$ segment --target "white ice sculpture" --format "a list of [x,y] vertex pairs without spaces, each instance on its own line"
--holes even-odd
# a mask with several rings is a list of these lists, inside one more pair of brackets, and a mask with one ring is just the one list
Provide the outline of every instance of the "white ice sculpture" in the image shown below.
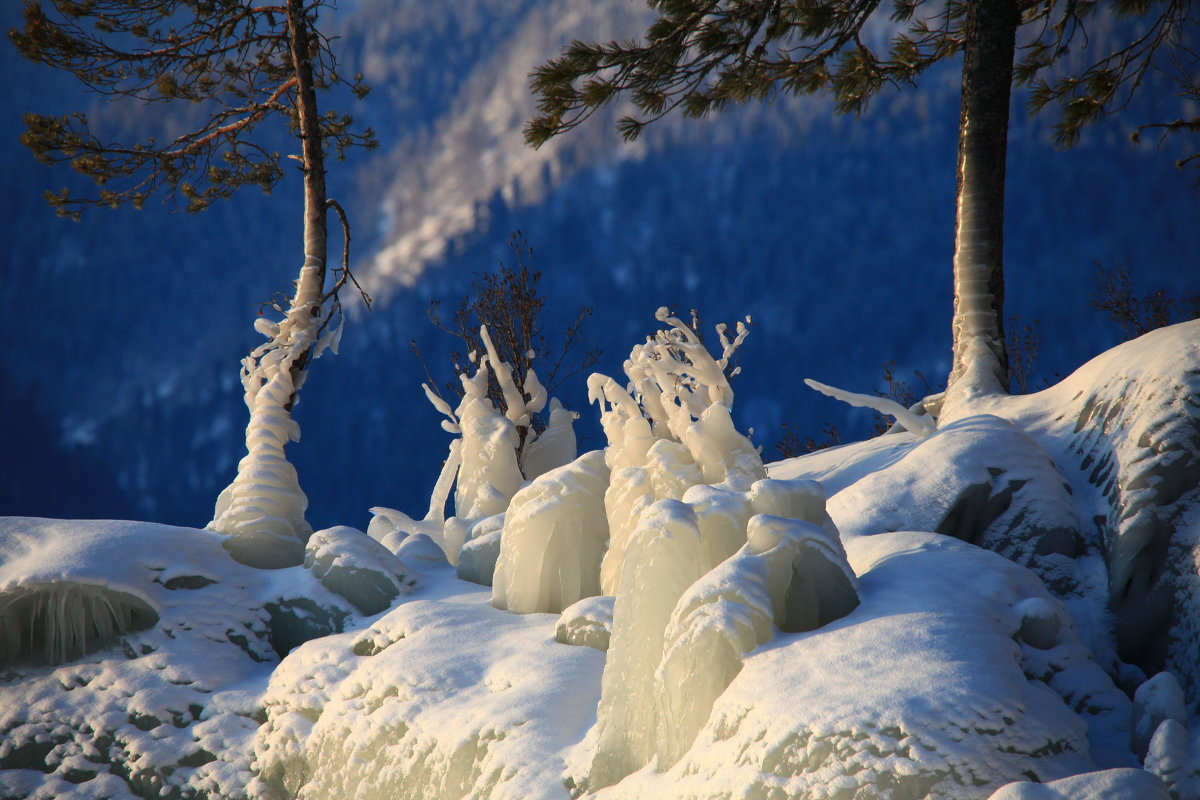
[[236,560],[250,566],[269,569],[299,565],[304,558],[304,544],[312,532],[304,517],[308,501],[299,486],[295,469],[287,460],[283,450],[289,441],[299,441],[299,426],[291,417],[291,408],[306,372],[293,373],[294,365],[313,347],[312,357],[317,358],[327,347],[336,352],[342,323],[321,335],[322,316],[317,312],[323,300],[318,267],[304,267],[295,297],[286,318],[277,324],[260,317],[254,327],[269,339],[243,359],[242,382],[250,419],[246,431],[247,454],[239,463],[236,478],[218,497],[213,519],[206,527],[230,536],[225,546]]
[[682,498],[696,513],[702,537],[705,569],[711,569],[732,555],[747,542],[747,524],[754,515],[764,514],[807,521],[822,528],[836,541],[837,531],[825,508],[825,495],[823,487],[815,481],[800,479],[781,480],[770,478],[757,481],[745,492],[702,484],[688,488]]
[[482,358],[474,376],[460,375],[464,396],[457,410],[457,418],[461,436],[461,460],[455,493],[455,515],[467,519],[477,519],[503,512],[523,481],[516,455],[519,439],[516,427],[511,420],[498,412],[487,397],[488,374]]
[[[577,443],[572,423],[579,415],[565,408],[557,398],[550,400],[550,413],[547,427],[536,437],[531,429],[528,434],[521,462],[522,471],[527,480],[532,480],[554,468],[570,463],[575,458],[577,451]],[[531,369],[528,375],[537,379]]]
[[699,484],[720,484],[743,491],[766,474],[759,454],[747,438],[736,431],[729,413],[734,396],[727,376],[729,360],[748,334],[747,324],[738,322],[736,337],[729,339],[725,325],[716,326],[722,349],[719,359],[710,354],[693,330],[662,307],[655,316],[668,327],[634,348],[624,366],[630,384],[626,389],[607,376],[595,374],[588,379],[589,399],[601,407],[601,421],[609,444],[605,455],[612,474],[606,501],[610,539],[601,574],[602,590],[610,594],[618,590],[628,542],[643,510],[657,500],[679,499],[689,487]]
[[[521,387],[517,386],[514,368],[501,359],[486,326],[481,326],[480,335],[485,351],[469,354],[474,373],[465,370],[459,374],[464,396],[455,410],[426,384],[421,385],[429,401],[444,417],[442,428],[455,436],[431,497],[426,517],[418,521],[399,511],[381,506],[370,509],[376,516],[367,532],[395,551],[409,534],[424,534],[440,546],[450,564],[458,566],[461,549],[472,539],[471,533],[482,520],[504,514],[517,490],[527,481],[573,461],[577,452],[572,420],[578,417],[556,399],[550,400],[549,423],[539,436],[532,419],[547,406],[547,392],[533,369],[529,369]],[[489,584],[490,557],[478,558],[482,553],[473,553],[465,576]],[[495,377],[507,408],[502,415],[488,396],[489,374]],[[452,486],[454,490],[454,516],[445,518],[445,508]],[[524,456],[518,458],[524,434]]]
[[624,571],[614,607],[613,631],[601,683],[601,697],[597,714],[598,748],[587,779],[592,790],[614,784],[651,761],[658,749],[657,714],[654,698],[654,676],[663,655],[664,633],[678,600],[700,576],[701,541],[695,515],[689,506],[679,501],[663,500],[646,509],[628,544],[628,568]]
[[647,452],[642,466],[627,466],[612,472],[604,500],[609,532],[609,539],[601,569],[601,584],[604,594],[616,594],[620,584],[620,576],[629,539],[637,525],[643,511],[658,500],[681,498],[689,488],[701,482],[701,473],[681,444],[667,439],[655,440]]
[[[809,521],[759,514],[750,518],[744,547],[700,578],[678,601],[665,633],[662,660],[655,674],[657,770],[668,770],[688,751],[711,714],[713,705],[742,669],[745,654],[772,638],[773,625],[786,633],[812,630],[846,615],[859,605],[857,581],[832,526],[822,527]],[[786,498],[785,487],[763,488],[758,497]]]
[[521,613],[546,612],[558,613],[582,598],[600,594],[600,566],[608,535],[604,506],[605,490],[608,484],[608,471],[602,451],[592,451],[569,464],[547,472],[517,492],[506,513],[501,536],[501,547],[494,574],[492,603],[495,607]]
[[392,508],[378,506],[368,509],[373,516],[366,532],[394,553],[407,536],[418,533],[427,535],[442,547],[451,563],[456,563],[458,551],[462,544],[454,534],[458,526],[447,526],[445,518],[445,506],[461,463],[461,439],[451,441],[448,454],[431,494],[430,505],[424,518],[416,521],[403,512]]
[[740,492],[724,486],[695,485],[686,491],[683,501],[662,500],[647,507],[628,542],[613,614],[613,623],[598,712],[598,745],[588,782],[592,789],[610,785],[649,763],[657,755],[657,769],[666,770],[688,751],[719,697],[741,670],[745,654],[771,638],[772,625],[785,632],[807,632],[847,615],[859,605],[858,584],[825,506],[822,488],[812,481],[763,479]]

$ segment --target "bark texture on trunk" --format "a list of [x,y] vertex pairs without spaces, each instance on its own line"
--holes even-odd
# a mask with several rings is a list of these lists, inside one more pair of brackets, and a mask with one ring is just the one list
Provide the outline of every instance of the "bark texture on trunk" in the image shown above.
[[312,53],[311,33],[301,0],[287,0],[288,24],[292,63],[298,86],[296,104],[302,148],[304,172],[305,220],[304,232],[305,246],[305,265],[318,267],[323,283],[327,256],[326,235],[326,196],[325,172],[311,59]]
[[954,282],[953,361],[946,394],[946,404],[954,408],[974,396],[1008,391],[1008,364],[1004,346],[1003,303],[1004,188],[1009,112],[1016,31],[1020,19],[1016,0],[969,0],[965,34],[957,175],[955,247],[953,264]]

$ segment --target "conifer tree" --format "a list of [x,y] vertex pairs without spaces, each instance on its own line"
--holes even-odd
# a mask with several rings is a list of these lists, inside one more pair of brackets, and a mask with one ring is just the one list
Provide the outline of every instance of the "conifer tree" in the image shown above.
[[[58,117],[27,113],[24,142],[43,163],[66,163],[96,183],[96,196],[74,197],[67,189],[46,196],[62,215],[77,216],[89,206],[142,206],[153,193],[184,202],[188,212],[197,211],[249,184],[268,191],[282,179],[284,158],[297,159],[304,177],[304,259],[285,318],[278,324],[259,318],[254,326],[269,339],[243,360],[242,379],[251,419],[246,431],[247,453],[232,484],[221,495],[211,527],[229,535],[228,546],[235,558],[258,567],[277,567],[300,563],[309,529],[304,519],[305,498],[282,448],[299,433],[290,415],[310,361],[335,342],[341,320],[338,293],[350,277],[346,256],[339,267],[327,271],[327,212],[332,207],[346,225],[340,206],[326,196],[326,151],[341,157],[348,147],[375,144],[372,131],[354,132],[350,116],[318,110],[317,91],[342,84],[360,97],[367,92],[359,76],[349,80],[340,75],[328,39],[316,24],[319,11],[331,4],[325,0],[284,0],[283,4],[260,4],[241,0],[27,0],[23,28],[8,34],[25,57],[73,74],[92,92],[140,104],[172,103],[182,106],[171,122],[185,124],[184,132],[133,143],[110,143],[101,138],[83,112]],[[267,148],[259,128],[272,119],[283,119],[300,143],[300,154],[288,156]]]
[[[954,262],[953,364],[945,400],[952,406],[962,397],[1007,390],[1008,371],[1003,328],[1003,223],[1005,158],[1012,85],[1028,85],[1030,109],[1057,108],[1056,141],[1063,147],[1075,143],[1083,126],[1125,106],[1150,70],[1160,70],[1177,80],[1182,95],[1195,94],[1196,54],[1185,40],[1185,32],[1195,27],[1191,0],[951,0],[945,2],[857,0],[646,0],[658,15],[640,40],[600,43],[573,41],[560,56],[535,69],[531,79],[540,112],[526,127],[526,140],[535,147],[576,126],[617,96],[630,99],[638,112],[619,120],[618,129],[626,139],[635,139],[648,124],[674,111],[697,118],[736,103],[764,100],[780,94],[827,94],[840,112],[861,112],[884,86],[910,86],[928,66],[963,53]],[[1086,51],[1087,23],[1111,12],[1125,36],[1111,53],[1091,61],[1065,58],[1073,49]],[[1200,131],[1200,118],[1145,125],[1168,134]],[[894,32],[884,44],[876,44],[880,29]]]

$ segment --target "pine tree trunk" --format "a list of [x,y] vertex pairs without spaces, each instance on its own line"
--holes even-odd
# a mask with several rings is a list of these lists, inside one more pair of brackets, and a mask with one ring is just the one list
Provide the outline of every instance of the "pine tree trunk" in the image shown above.
[[229,536],[224,545],[236,561],[266,570],[289,567],[303,563],[306,542],[312,531],[305,519],[307,500],[284,450],[288,443],[299,439],[299,428],[291,413],[322,323],[326,269],[326,200],[325,173],[312,68],[311,32],[300,0],[287,0],[288,30],[296,88],[296,112],[302,143],[305,208],[304,245],[305,258],[287,316],[275,327],[263,320],[255,327],[270,338],[243,360],[242,380],[250,419],[246,429],[247,454],[239,463],[234,481],[218,496],[214,516],[208,527]]
[[[304,14],[302,0],[287,0],[288,25],[292,63],[298,86],[297,90],[296,109],[302,146],[305,209],[304,236],[305,259],[292,304],[293,309],[315,303],[310,310],[313,317],[318,317],[322,310],[321,298],[325,282],[327,251],[326,236],[327,202],[324,162],[311,60],[311,32]],[[307,352],[295,361],[292,368],[297,392],[309,359]]]
[[969,0],[965,33],[957,176],[955,248],[953,265],[954,281],[953,362],[941,415],[962,413],[962,404],[974,397],[1008,391],[1008,368],[1003,329],[1003,269],[1005,168],[1012,71],[1019,14],[1016,0]]

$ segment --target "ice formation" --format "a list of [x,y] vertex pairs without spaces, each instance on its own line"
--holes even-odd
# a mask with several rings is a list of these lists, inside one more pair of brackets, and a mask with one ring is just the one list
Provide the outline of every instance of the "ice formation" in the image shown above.
[[627,546],[626,564],[614,608],[614,624],[602,681],[598,718],[598,747],[588,775],[588,785],[594,789],[612,785],[649,762],[655,756],[660,718],[655,702],[655,674],[663,655],[665,631],[677,602],[702,573],[700,567],[701,546],[700,534],[693,510],[681,501],[661,500],[646,509]]
[[[405,537],[413,533],[422,533],[439,542],[444,542],[447,537],[445,509],[461,463],[461,438],[451,441],[448,454],[434,486],[426,515],[420,520],[415,520],[402,511],[380,506],[369,508],[373,516],[366,532],[394,553]],[[444,545],[446,551],[456,551],[455,547]],[[440,399],[430,394],[430,399],[440,403]],[[452,533],[449,538],[455,539]]]
[[893,417],[905,430],[921,436],[929,436],[935,429],[934,421],[930,416],[917,413],[888,398],[851,392],[827,385],[811,379],[804,379],[805,384],[817,391],[857,407],[865,407]]
[[246,431],[247,454],[239,463],[236,478],[219,496],[209,528],[229,536],[226,546],[232,556],[241,563],[260,568],[273,569],[298,565],[303,560],[304,544],[312,531],[304,517],[308,500],[300,488],[294,467],[288,462],[284,450],[289,441],[299,441],[300,429],[290,413],[306,373],[301,366],[311,350],[314,359],[330,346],[335,353],[341,325],[321,335],[322,316],[318,313],[324,300],[317,266],[304,266],[294,299],[285,319],[277,324],[260,317],[254,327],[269,339],[243,359],[242,382],[250,418]]
[[159,615],[145,601],[131,594],[96,585],[69,581],[55,581],[47,583],[19,585],[0,592],[0,667],[25,662],[62,664],[114,643],[119,635],[148,628],[157,623]]
[[511,498],[524,481],[517,459],[519,440],[517,429],[510,418],[500,414],[487,397],[488,372],[483,362],[474,376],[460,375],[464,394],[456,413],[461,434],[461,464],[459,468],[454,498],[456,515],[466,519],[477,519],[504,512]]
[[593,451],[568,464],[544,473],[517,492],[506,512],[500,542],[500,550],[493,577],[493,605],[519,613],[544,612],[558,613],[580,599],[600,594],[600,568],[608,537],[604,498],[608,482],[608,471],[602,451]]
[[729,339],[725,324],[716,327],[722,350],[720,358],[711,355],[693,330],[662,307],[655,317],[668,326],[634,348],[624,366],[630,384],[627,390],[608,377],[594,373],[588,380],[589,400],[600,404],[602,425],[608,442],[605,457],[612,473],[605,500],[610,537],[601,572],[601,589],[608,595],[618,591],[628,542],[644,510],[655,501],[681,498],[690,486],[723,484],[741,491],[766,474],[759,454],[749,440],[734,428],[730,414],[734,395],[728,379],[738,371],[729,361],[748,334],[748,323],[738,322],[734,339]]
[[692,585],[676,604],[663,636],[662,655],[654,676],[657,769],[664,770],[674,765],[691,746],[696,736],[707,721],[714,703],[741,670],[744,657],[758,645],[766,643],[772,636],[773,610],[767,585],[769,568],[765,559],[747,548],[704,575]]
[[803,519],[761,515],[750,518],[747,529],[748,548],[767,563],[767,586],[774,623],[782,632],[795,633],[814,630],[847,615],[859,605],[857,578],[848,563],[836,531],[831,532]]
[[[522,472],[527,480],[533,480],[551,470],[569,463],[576,457],[577,445],[573,422],[579,415],[565,408],[557,398],[551,398],[550,403],[549,419],[545,430],[533,437],[527,437],[521,464]],[[531,370],[529,376],[537,377]]]
[[[499,357],[486,326],[480,326],[484,352],[470,354],[471,367],[458,374],[464,395],[455,409],[426,384],[421,385],[428,400],[445,418],[441,427],[455,436],[432,493],[426,516],[418,521],[401,511],[381,506],[370,509],[374,517],[367,533],[395,552],[409,534],[420,534],[437,543],[452,566],[458,564],[464,547],[485,534],[479,526],[485,519],[502,518],[516,493],[526,482],[575,460],[577,447],[572,422],[578,416],[565,408],[556,398],[551,400],[533,368],[528,369],[522,387],[517,386],[515,369]],[[470,547],[463,570],[463,578],[490,586],[498,550],[491,540]],[[489,380],[495,380],[503,399],[504,414],[489,397]],[[534,417],[546,407],[549,398],[550,409],[546,426],[540,433]],[[453,489],[454,515],[446,519],[446,505]]]

